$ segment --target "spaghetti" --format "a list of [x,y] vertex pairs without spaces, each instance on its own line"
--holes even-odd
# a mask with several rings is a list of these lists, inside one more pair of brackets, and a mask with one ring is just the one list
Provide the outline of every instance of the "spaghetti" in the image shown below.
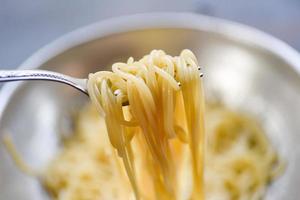
[[[190,199],[204,199],[203,190],[204,132],[204,120],[203,116],[204,104],[201,79],[199,75],[197,59],[190,50],[183,50],[179,57],[172,57],[159,50],[154,50],[137,62],[130,58],[127,63],[117,63],[112,66],[112,72],[101,71],[90,75],[88,81],[88,91],[93,103],[104,116],[110,141],[122,160],[137,200],[140,199],[141,189],[137,179],[145,179],[135,169],[135,151],[143,152],[143,166],[148,173],[148,178],[153,189],[153,193],[156,199],[178,199],[180,189],[177,182],[179,168],[184,167],[177,163],[174,153],[174,149],[188,147],[186,151],[190,157],[192,176]],[[124,102],[128,102],[129,106],[123,107]]]
[[[206,106],[206,133],[207,143],[205,153],[205,171],[204,188],[206,200],[231,200],[235,199],[252,200],[258,200],[263,199],[269,184],[283,172],[283,165],[275,150],[256,121],[248,116],[230,110],[221,105],[210,104]],[[96,200],[112,199],[117,200],[131,200],[135,199],[123,166],[122,160],[118,158],[111,147],[103,117],[99,116],[93,105],[89,105],[80,112],[76,122],[75,132],[65,143],[61,152],[48,166],[42,177],[43,183],[56,200],[83,200],[87,199]],[[190,190],[191,171],[188,170],[188,164],[178,170],[178,186],[181,190],[181,196],[177,195],[179,200],[186,200]],[[141,199],[152,200],[157,197],[150,195],[152,191],[150,181],[145,178],[137,182],[141,189]],[[144,159],[144,153],[138,150],[134,152],[137,173],[142,175],[148,170],[141,161]],[[176,163],[190,163],[186,148],[175,148]],[[174,141],[174,146],[178,143]]]
[[[132,57],[125,63],[117,63],[112,66],[112,72],[98,72],[89,76],[88,87],[92,103],[82,110],[79,114],[73,136],[64,142],[63,149],[49,164],[43,173],[39,173],[42,182],[54,199],[61,200],[104,200],[108,199],[121,200],[125,199],[160,200],[199,200],[203,199],[214,200],[258,200],[263,198],[269,183],[273,181],[283,170],[283,165],[275,150],[256,121],[246,115],[234,112],[219,104],[210,104],[206,105],[205,137],[204,133],[204,99],[202,89],[202,82],[199,76],[197,60],[191,51],[185,50],[177,57],[172,57],[159,50],[155,50],[138,61],[134,61]],[[9,151],[19,167],[27,173],[31,172],[30,168],[22,162],[10,139],[6,137],[4,141]]]

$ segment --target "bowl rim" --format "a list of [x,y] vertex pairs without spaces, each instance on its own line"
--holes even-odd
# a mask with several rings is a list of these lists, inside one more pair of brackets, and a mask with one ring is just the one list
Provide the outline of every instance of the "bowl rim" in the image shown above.
[[[65,34],[41,48],[33,54],[20,65],[18,69],[32,69],[37,68],[50,59],[62,53],[67,50],[79,45],[96,39],[114,34],[134,31],[158,28],[174,28],[200,30],[217,33],[229,38],[251,44],[264,49],[272,53],[286,62],[300,75],[300,54],[294,49],[286,43],[258,29],[239,23],[219,18],[192,13],[165,12],[163,13],[146,13],[123,16],[102,20],[74,30],[69,33]],[[3,116],[4,111],[13,94],[23,83],[21,81],[16,83],[5,83],[0,92],[0,123]]]

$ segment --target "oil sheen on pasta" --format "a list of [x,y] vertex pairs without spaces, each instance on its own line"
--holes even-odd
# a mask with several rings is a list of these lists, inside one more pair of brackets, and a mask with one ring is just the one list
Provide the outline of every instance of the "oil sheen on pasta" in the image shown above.
[[89,93],[93,104],[86,107],[79,115],[74,136],[65,143],[63,151],[50,163],[42,179],[44,184],[55,199],[67,200],[100,199],[123,199],[168,200],[235,199],[260,199],[264,195],[267,185],[277,174],[279,164],[277,155],[260,128],[253,120],[228,110],[221,106],[208,106],[206,114],[206,136],[204,136],[204,99],[202,89],[202,81],[199,75],[198,64],[194,54],[188,50],[183,50],[179,56],[172,57],[159,50],[154,50],[137,62],[130,58],[127,63],[117,63],[112,66],[112,72],[104,71],[89,75],[88,83]]

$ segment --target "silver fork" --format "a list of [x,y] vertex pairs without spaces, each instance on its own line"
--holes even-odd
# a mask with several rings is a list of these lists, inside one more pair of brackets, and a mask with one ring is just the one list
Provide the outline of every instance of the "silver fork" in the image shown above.
[[87,85],[87,79],[82,79],[76,78],[59,73],[45,70],[0,70],[0,82],[22,81],[27,80],[41,80],[59,82],[71,86],[84,93],[88,96]]
[[[88,95],[87,84],[87,79],[82,79],[73,77],[59,73],[51,71],[43,70],[0,70],[0,82],[22,81],[27,80],[41,80],[58,82],[69,85],[78,90]],[[203,73],[200,73],[200,77],[203,77]],[[200,71],[201,69],[199,66],[198,70]],[[180,83],[178,82],[178,83],[180,87]]]

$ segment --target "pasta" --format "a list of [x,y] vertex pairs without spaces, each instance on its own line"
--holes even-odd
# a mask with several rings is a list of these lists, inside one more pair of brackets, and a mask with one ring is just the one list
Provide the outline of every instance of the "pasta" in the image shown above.
[[[267,185],[279,172],[277,155],[258,126],[252,120],[217,106],[210,106],[207,119],[207,132],[208,136],[204,137],[204,98],[198,64],[196,58],[192,52],[184,49],[178,57],[172,57],[160,50],[153,50],[150,54],[137,61],[132,58],[128,59],[127,63],[117,63],[112,66],[112,72],[104,71],[89,75],[88,90],[93,104],[102,115],[98,120],[106,123],[100,131],[104,136],[106,131],[111,145],[96,145],[87,144],[86,149],[97,146],[98,151],[109,151],[117,163],[103,163],[108,166],[118,165],[121,172],[119,181],[92,187],[79,180],[67,180],[71,183],[79,183],[81,192],[86,187],[99,189],[104,186],[122,183],[118,188],[123,190],[120,199],[130,199],[127,193],[134,193],[135,199],[157,199],[161,200],[186,199],[200,200],[205,199],[260,199],[263,195]],[[57,168],[62,163],[56,163],[51,172],[51,177],[61,177],[56,174]],[[99,167],[89,171],[97,172],[104,169],[102,161]],[[56,184],[46,179],[46,185],[53,189]],[[78,198],[78,199],[107,199],[95,194],[94,198]],[[204,158],[204,152],[207,137],[208,140],[206,159]],[[132,187],[123,191],[126,181]],[[78,134],[85,137],[86,132],[83,130]],[[70,149],[83,148],[80,144]],[[206,168],[206,176],[204,181],[204,164]],[[77,199],[77,195],[71,198],[61,198],[64,199]],[[89,195],[88,190],[83,193]],[[95,138],[92,142],[100,140]],[[77,173],[82,173],[81,168]],[[69,192],[72,196],[75,192]],[[65,161],[69,159],[58,159]],[[96,180],[100,181],[100,177]]]
[[[205,126],[207,142],[205,154],[205,171],[204,188],[206,200],[232,200],[236,199],[247,200],[259,200],[263,198],[269,184],[284,171],[283,165],[275,150],[267,139],[263,131],[255,120],[245,115],[230,110],[221,105],[210,104],[206,106]],[[47,167],[41,179],[48,190],[52,195],[54,199],[61,200],[104,200],[108,199],[121,200],[129,200],[134,199],[133,192],[120,159],[115,157],[109,141],[103,117],[99,116],[93,105],[87,105],[80,113],[76,121],[75,131],[72,137],[65,143],[62,151]],[[189,171],[182,168],[180,172],[179,183],[183,193],[189,193]],[[148,181],[140,181],[144,193],[151,192]],[[185,150],[178,148],[175,154],[180,156]],[[136,162],[144,155],[136,151]],[[181,157],[177,162],[186,162],[187,157]],[[151,200],[155,198],[141,196],[142,199]],[[142,172],[145,168],[140,168]],[[183,197],[178,199],[187,199]]]
[[[232,111],[220,104],[212,103],[206,104],[205,121],[204,120],[204,99],[201,79],[197,59],[191,51],[183,50],[178,57],[172,57],[160,50],[153,50],[150,54],[137,61],[132,58],[128,59],[127,63],[117,63],[112,66],[112,72],[104,71],[90,74],[88,81],[88,89],[92,102],[85,107],[79,114],[73,136],[64,142],[63,149],[39,176],[43,184],[55,200],[105,200],[110,199],[173,200],[258,200],[263,198],[269,183],[281,174],[284,168],[278,154],[269,142],[262,129],[255,120],[243,114]],[[22,162],[10,141],[6,138],[5,142],[15,161],[25,171],[30,168]]]
[[109,141],[106,130],[105,124],[103,118],[100,118],[94,107],[88,106],[87,108],[83,109],[78,117],[75,129],[75,132],[71,138],[64,142],[64,150],[56,156],[54,160],[50,162],[41,178],[44,186],[54,199],[61,200],[81,200],[114,199],[118,200],[127,199],[134,199],[132,193],[132,192],[125,175],[121,169],[121,164],[115,155]]
[[[90,75],[88,81],[88,90],[93,103],[103,115],[105,120],[110,142],[122,159],[136,198],[140,199],[142,193],[138,179],[145,179],[135,168],[135,150],[143,153],[143,168],[149,172],[147,176],[151,185],[156,199],[178,199],[180,189],[177,184],[178,172],[181,164],[175,164],[176,160],[174,153],[175,148],[186,148],[187,153],[190,157],[192,175],[191,192],[188,196],[192,199],[204,199],[203,188],[204,132],[204,104],[202,90],[202,84],[198,69],[198,64],[196,58],[192,52],[184,49],[178,57],[172,57],[159,50],[155,50],[137,62],[130,58],[127,63],[117,63],[112,66],[112,72],[101,71]],[[177,145],[172,143],[177,140]],[[123,107],[124,103],[129,105]]]
[[217,105],[211,105],[207,107],[207,129],[208,145],[206,149],[205,178],[206,198],[215,200],[220,199],[228,199],[254,200],[263,199],[265,193],[268,185],[283,172],[284,166],[277,153],[268,140],[262,129],[255,120],[242,114],[231,111],[223,106]]

